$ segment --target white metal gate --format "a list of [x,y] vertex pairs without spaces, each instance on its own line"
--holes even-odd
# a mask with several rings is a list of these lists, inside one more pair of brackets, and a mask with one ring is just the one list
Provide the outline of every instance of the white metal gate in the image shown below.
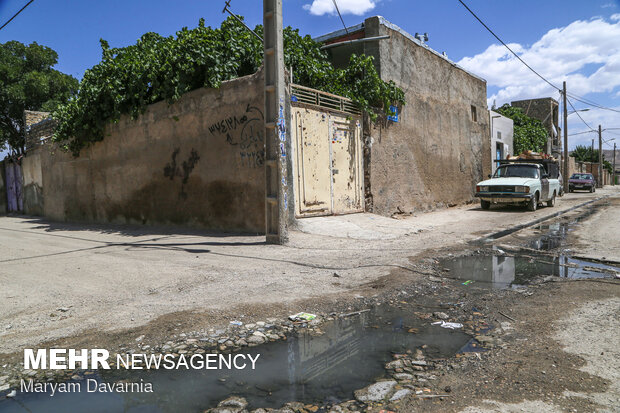
[[[292,137],[296,152],[295,173],[296,178],[295,193],[297,217],[351,213],[363,211],[363,170],[360,120],[358,114],[329,111],[319,107],[314,107],[310,104],[298,104],[291,107],[292,121]],[[322,94],[334,100],[342,98],[327,94]],[[307,93],[314,90],[305,88],[303,92]]]

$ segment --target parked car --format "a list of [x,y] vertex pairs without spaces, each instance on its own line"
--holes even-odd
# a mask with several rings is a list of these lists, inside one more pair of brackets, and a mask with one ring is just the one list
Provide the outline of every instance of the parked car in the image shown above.
[[[544,201],[550,207],[554,207],[556,197],[560,192],[560,185],[557,172],[550,176],[543,162],[528,161],[526,162],[512,162],[501,164],[491,178],[477,184],[475,196],[480,199],[482,209],[489,209],[492,204],[518,204],[525,205],[532,212]],[[552,167],[548,170],[556,171]]]
[[572,192],[576,190],[587,190],[592,193],[595,192],[596,182],[592,174],[590,173],[574,173],[569,179],[569,192]]

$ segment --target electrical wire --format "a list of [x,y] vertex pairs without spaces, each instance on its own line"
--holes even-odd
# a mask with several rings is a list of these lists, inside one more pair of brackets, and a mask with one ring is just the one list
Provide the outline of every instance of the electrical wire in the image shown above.
[[570,136],[574,136],[588,133],[597,132],[593,130],[587,130],[589,131],[585,131],[571,134],[567,135],[570,137]]
[[336,0],[332,0],[338,14],[344,28],[346,34],[349,35],[348,30],[345,24],[341,14],[338,7]]
[[595,131],[595,129],[593,128],[586,122],[575,108],[570,100],[570,99],[567,98],[567,101],[579,118],[591,131]]
[[589,106],[595,107],[595,108],[607,110],[615,112],[620,113],[620,110],[603,106],[594,102],[579,96],[567,92],[567,96],[569,96],[575,100],[585,104]]
[[[522,63],[530,70],[545,82],[562,93],[562,90],[544,77],[530,66],[518,55],[475,14],[462,0],[458,0],[490,33],[504,46]],[[620,113],[620,110],[604,106],[580,96],[567,92],[567,96],[569,96],[575,100],[590,106],[602,109]]]
[[1,30],[6,26],[16,17],[27,7],[35,0],[31,0],[24,6],[7,21],[1,26],[0,25],[0,30]]
[[497,35],[468,7],[462,0],[458,0],[488,31],[504,46],[522,63],[535,74],[541,79],[551,86],[555,89],[561,92],[561,88],[559,88],[544,77],[535,70],[530,66],[515,52]]

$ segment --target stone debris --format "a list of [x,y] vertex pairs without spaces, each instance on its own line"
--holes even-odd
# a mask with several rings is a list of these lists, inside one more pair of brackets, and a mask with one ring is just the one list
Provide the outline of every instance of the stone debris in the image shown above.
[[437,312],[433,313],[433,316],[442,320],[447,320],[449,317],[449,315],[444,312]]
[[397,383],[398,382],[391,380],[386,381],[382,381],[375,383],[360,390],[354,392],[355,397],[358,401],[365,402],[377,402],[383,400],[387,398],[391,395],[393,390]]
[[399,400],[411,393],[412,393],[412,390],[410,389],[400,389],[395,392],[389,400],[391,402]]

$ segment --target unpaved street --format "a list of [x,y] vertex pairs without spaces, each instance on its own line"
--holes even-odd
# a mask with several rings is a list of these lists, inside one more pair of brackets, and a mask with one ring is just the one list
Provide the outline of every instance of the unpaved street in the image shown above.
[[[281,320],[293,312],[308,311],[322,314],[353,311],[388,303],[428,321],[436,316],[430,308],[445,311],[448,320],[463,323],[486,350],[433,361],[425,374],[430,380],[400,382],[410,394],[398,401],[366,405],[367,410],[480,412],[485,411],[617,411],[620,394],[618,387],[620,283],[612,277],[578,280],[557,277],[556,268],[572,268],[570,262],[545,269],[528,286],[511,289],[490,288],[483,283],[460,283],[487,269],[483,264],[458,274],[446,268],[438,258],[483,257],[495,244],[498,261],[526,259],[512,269],[513,284],[538,261],[555,263],[555,255],[569,249],[574,255],[618,260],[614,245],[620,245],[620,234],[614,230],[620,193],[611,187],[593,194],[568,194],[552,208],[542,208],[533,214],[517,208],[482,210],[474,204],[395,219],[366,214],[305,219],[286,246],[265,245],[261,236],[214,234],[174,230],[62,224],[29,217],[0,217],[0,341],[1,361],[9,361],[11,372],[19,372],[19,349],[34,346],[84,346],[114,348],[148,344],[156,349],[166,342],[183,347],[185,332],[205,331],[237,319],[249,323],[268,317]],[[553,228],[568,228],[557,243],[541,242]],[[546,245],[549,249],[533,255],[532,245]],[[492,242],[481,239],[506,230]],[[488,332],[480,334],[480,326],[492,326]],[[428,390],[434,398],[421,398]],[[574,208],[593,200],[597,202]]]
[[[168,314],[186,310],[203,311],[207,310],[228,311],[236,307],[269,304],[291,304],[297,300],[315,297],[327,298],[339,294],[352,295],[360,286],[377,280],[398,268],[410,268],[410,257],[448,247],[455,248],[481,236],[536,219],[615,192],[609,189],[593,194],[569,194],[559,201],[555,208],[542,208],[532,214],[517,208],[482,211],[477,204],[442,210],[403,219],[393,219],[367,214],[317,218],[302,221],[304,232],[293,232],[288,246],[265,245],[263,236],[214,235],[166,230],[53,223],[41,219],[6,217],[0,218],[0,299],[0,352],[11,352],[29,345],[90,330],[102,331],[133,329]],[[334,272],[340,277],[335,281]]]

